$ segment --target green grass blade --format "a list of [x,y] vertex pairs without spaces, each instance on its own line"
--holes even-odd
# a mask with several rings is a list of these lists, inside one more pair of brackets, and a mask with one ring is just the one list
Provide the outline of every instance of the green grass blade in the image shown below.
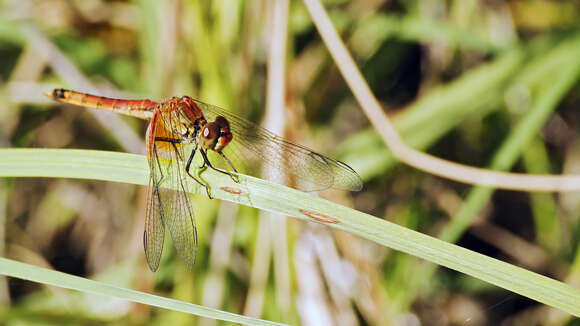
[[[240,175],[239,183],[234,183],[230,177],[207,169],[199,175],[212,185],[212,193],[214,197],[306,220],[313,220],[357,235],[380,244],[461,272],[567,312],[580,317],[580,290],[566,284],[532,272],[437,239],[429,236],[305,193],[256,178]],[[147,182],[147,166],[145,157],[128,154],[82,150],[35,149],[1,149],[0,154],[0,177],[47,177],[80,178],[143,184]],[[205,190],[199,188],[195,182],[186,180],[192,192],[205,195]]]
[[[530,193],[531,205],[534,220],[536,236],[540,245],[553,253],[559,252],[562,244],[562,233],[560,229],[561,221],[557,203],[552,193]],[[528,173],[539,174],[552,174],[547,146],[539,137],[536,137],[526,149],[522,153],[522,160],[525,168]]]
[[110,296],[135,302],[187,313],[193,314],[204,317],[250,325],[285,325],[281,324],[226,312],[202,306],[145,293],[83,278],[44,268],[18,262],[0,257],[0,275],[4,275],[17,278],[89,293]]

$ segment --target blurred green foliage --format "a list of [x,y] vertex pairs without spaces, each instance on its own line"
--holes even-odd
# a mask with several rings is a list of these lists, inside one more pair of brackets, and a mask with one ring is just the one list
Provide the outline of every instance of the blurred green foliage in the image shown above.
[[[426,325],[519,323],[560,325],[573,324],[573,318],[486,284],[342,233],[295,220],[273,220],[288,225],[289,295],[280,299],[280,268],[270,256],[257,257],[260,222],[257,210],[240,207],[231,221],[220,224],[223,203],[195,196],[199,242],[198,260],[193,271],[185,270],[167,239],[160,270],[152,275],[144,263],[141,238],[144,210],[144,191],[133,186],[84,181],[32,180],[0,181],[0,255],[86,277],[101,276],[112,283],[242,314],[256,304],[260,318],[291,323],[313,324],[317,315],[350,324],[389,324],[419,321]],[[577,173],[578,160],[580,36],[580,3],[576,1],[468,1],[417,0],[411,1],[324,1],[325,6],[370,85],[408,145],[457,162],[494,169],[530,173]],[[186,94],[228,109],[259,123],[265,107],[271,10],[270,1],[155,1],[5,0],[0,3],[0,143],[4,147],[46,147],[126,150],[109,126],[100,126],[87,112],[50,104],[40,94],[57,85],[85,91],[93,87],[110,96],[161,99]],[[516,193],[463,185],[429,176],[399,164],[361,112],[330,57],[301,1],[289,2],[286,102],[290,116],[287,137],[348,162],[365,179],[365,191],[355,194],[326,194],[332,199],[417,230],[578,286],[580,268],[578,194]],[[126,304],[108,305],[105,299],[6,279],[0,281],[0,325],[170,324],[213,323],[182,314]],[[126,119],[132,130],[144,135],[145,124]],[[259,264],[267,264],[260,284]],[[212,244],[232,243],[223,249]]]

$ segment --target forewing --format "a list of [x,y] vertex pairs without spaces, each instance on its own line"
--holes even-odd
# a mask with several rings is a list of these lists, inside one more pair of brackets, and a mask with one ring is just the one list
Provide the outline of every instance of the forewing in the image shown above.
[[183,182],[185,178],[185,168],[184,159],[187,159],[186,152],[186,145],[180,143],[181,140],[168,130],[174,130],[165,123],[171,124],[171,120],[159,119],[154,117],[151,122],[156,124],[151,129],[152,136],[147,137],[151,143],[149,156],[152,181],[157,192],[160,215],[164,225],[169,231],[175,247],[177,251],[188,267],[192,268],[195,262],[197,250],[197,235],[192,204]]
[[241,171],[252,174],[256,173],[255,168],[260,163],[272,168],[282,174],[286,174],[297,179],[297,188],[308,191],[323,190],[329,188],[357,191],[362,189],[362,181],[360,177],[354,170],[344,163],[315,152],[307,147],[290,142],[255,124],[220,108],[199,101],[195,101],[200,107],[208,121],[212,121],[216,116],[221,115],[229,121],[233,138],[231,142],[223,151],[237,166],[242,166]]

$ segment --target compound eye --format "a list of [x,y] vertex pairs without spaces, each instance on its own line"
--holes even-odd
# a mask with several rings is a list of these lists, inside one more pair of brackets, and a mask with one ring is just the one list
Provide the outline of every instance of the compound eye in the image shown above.
[[202,137],[206,140],[215,140],[219,135],[219,126],[213,123],[208,123],[204,128],[202,131]]
[[214,123],[220,126],[221,129],[225,129],[229,131],[229,123],[227,120],[227,119],[222,116],[217,116],[215,119]]

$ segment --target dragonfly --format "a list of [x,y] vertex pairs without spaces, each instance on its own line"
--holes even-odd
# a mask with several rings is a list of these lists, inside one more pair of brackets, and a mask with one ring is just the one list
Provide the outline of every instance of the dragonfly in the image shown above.
[[306,191],[318,191],[332,188],[353,191],[362,190],[362,181],[359,175],[347,164],[318,153],[306,147],[287,140],[247,120],[219,107],[199,101],[188,96],[176,97],[160,102],[145,99],[139,100],[118,99],[58,88],[44,94],[55,101],[83,107],[110,111],[150,121],[146,133],[146,150],[150,172],[147,194],[147,205],[143,240],[146,259],[149,267],[153,272],[158,269],[163,251],[165,232],[167,227],[177,252],[188,268],[193,268],[197,254],[197,233],[193,204],[184,185],[184,178],[191,178],[205,188],[210,199],[209,185],[199,179],[192,171],[195,153],[199,152],[203,160],[201,168],[209,168],[230,176],[236,183],[238,173],[257,174],[259,167],[293,178],[296,182],[295,188]]

